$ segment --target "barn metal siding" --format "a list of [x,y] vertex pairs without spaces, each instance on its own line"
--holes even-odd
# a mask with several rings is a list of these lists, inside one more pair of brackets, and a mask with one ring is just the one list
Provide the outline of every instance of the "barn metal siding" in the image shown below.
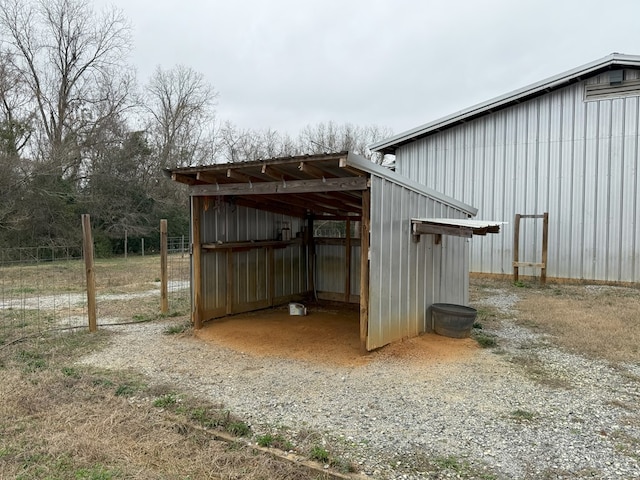
[[[301,232],[302,219],[229,204],[206,198],[202,201],[201,218],[201,243],[236,242],[256,240],[272,240],[277,238],[285,224],[290,228],[292,237]],[[267,249],[254,249],[245,251],[232,252],[233,272],[233,304],[257,304],[268,301],[270,272]],[[203,311],[218,315],[226,313],[227,293],[227,277],[228,259],[226,250],[204,250],[201,255],[202,293]],[[274,250],[273,296],[277,298],[303,293],[307,288],[304,250],[301,244],[293,244],[283,248]]]
[[410,337],[429,330],[428,318],[428,307],[435,302],[468,303],[468,244],[462,239],[444,236],[440,245],[434,245],[433,235],[423,235],[419,242],[413,242],[410,218],[430,217],[467,218],[467,214],[458,208],[452,207],[384,178],[371,176],[371,233],[370,255],[368,349],[374,349],[396,340]]
[[[502,234],[472,239],[470,269],[475,272],[512,274],[513,246],[513,221],[516,213],[529,214],[549,212],[548,276],[553,277],[638,283],[640,279],[640,257],[637,253],[640,231],[638,164],[640,97],[632,96],[585,101],[585,83],[603,83],[608,81],[608,72],[426,137],[401,147],[396,152],[396,172],[478,208],[478,218],[507,221]],[[542,222],[523,218],[521,225],[520,261],[541,262]],[[520,269],[523,275],[539,275],[539,269]],[[626,79],[639,78],[636,70],[625,70]]]

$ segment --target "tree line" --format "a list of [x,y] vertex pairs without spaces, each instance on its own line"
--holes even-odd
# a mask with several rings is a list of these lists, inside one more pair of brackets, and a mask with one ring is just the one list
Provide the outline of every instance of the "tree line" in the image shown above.
[[91,213],[97,247],[104,255],[120,249],[125,231],[130,238],[155,236],[160,218],[169,219],[169,235],[180,235],[188,230],[187,194],[182,187],[164,176],[163,169],[183,166],[246,161],[300,154],[352,150],[379,162],[367,149],[367,145],[392,134],[385,127],[327,123],[306,126],[295,137],[272,130],[247,130],[215,117],[218,93],[202,74],[185,65],[158,67],[144,84],[137,81],[134,67],[125,60],[132,46],[131,29],[123,13],[114,7],[98,11],[86,0],[0,0],[0,248],[24,245],[78,245],[80,238],[79,218],[82,213]]

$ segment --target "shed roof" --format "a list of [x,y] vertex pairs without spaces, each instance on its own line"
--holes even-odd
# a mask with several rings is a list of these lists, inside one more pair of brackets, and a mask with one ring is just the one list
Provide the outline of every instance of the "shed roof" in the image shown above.
[[477,210],[469,205],[437,192],[350,152],[344,152],[284,157],[255,161],[169,169],[164,171],[174,180],[191,186],[191,195],[202,196],[222,196],[235,204],[304,218],[309,213],[330,218],[361,217],[362,191],[368,189],[370,175],[381,177],[443,203],[458,208],[469,215],[475,215]]
[[434,121],[406,131],[370,146],[370,150],[390,154],[395,153],[396,149],[406,144],[434,133],[468,121],[474,118],[486,115],[532,98],[583,80],[609,70],[624,68],[640,68],[640,56],[613,53],[607,56],[573,69],[484,102]]

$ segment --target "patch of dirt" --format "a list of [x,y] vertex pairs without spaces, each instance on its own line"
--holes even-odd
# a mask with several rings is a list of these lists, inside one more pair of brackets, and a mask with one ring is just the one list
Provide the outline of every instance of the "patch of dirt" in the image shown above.
[[243,353],[259,357],[290,358],[309,362],[353,367],[366,365],[375,360],[383,358],[409,360],[422,364],[464,362],[477,353],[479,346],[473,339],[455,339],[433,334],[428,334],[391,344],[373,352],[362,354],[360,347],[358,305],[324,304],[308,305],[308,316],[290,316],[288,306],[225,317],[207,322],[195,335],[202,340],[214,342]]

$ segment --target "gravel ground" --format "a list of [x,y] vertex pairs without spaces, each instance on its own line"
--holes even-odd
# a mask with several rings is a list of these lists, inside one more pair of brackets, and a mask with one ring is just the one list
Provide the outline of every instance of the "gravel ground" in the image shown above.
[[[475,479],[564,479],[569,478],[640,479],[640,365],[613,366],[557,350],[542,336],[506,320],[498,330],[486,332],[497,336],[500,348],[479,350],[477,354],[458,362],[426,362],[381,355],[365,366],[339,367],[286,359],[256,357],[187,336],[163,335],[167,322],[111,327],[117,333],[109,347],[86,358],[81,362],[107,368],[134,368],[161,383],[172,383],[179,390],[223,403],[235,413],[246,419],[256,433],[287,427],[290,432],[309,428],[323,433],[329,449],[360,465],[363,474],[382,479],[462,478]],[[495,288],[482,302],[512,313],[518,298]],[[532,359],[544,359],[532,368]]]

